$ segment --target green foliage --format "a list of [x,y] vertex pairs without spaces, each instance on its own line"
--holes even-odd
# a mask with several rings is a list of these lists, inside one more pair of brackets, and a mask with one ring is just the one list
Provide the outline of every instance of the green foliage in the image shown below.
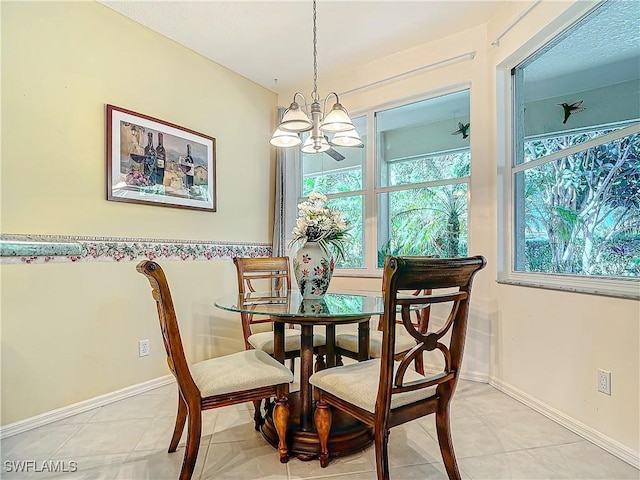
[[[638,159],[640,148],[640,135],[634,134],[611,142],[600,144],[527,170],[516,176],[516,185],[524,186],[524,222],[526,269],[532,271],[614,276],[634,274],[635,250],[622,249],[615,237],[624,232],[637,232],[640,228],[640,163]],[[534,140],[525,142],[525,161],[533,160],[598,137],[613,130],[603,130]],[[538,239],[542,239],[548,246],[537,246]]]

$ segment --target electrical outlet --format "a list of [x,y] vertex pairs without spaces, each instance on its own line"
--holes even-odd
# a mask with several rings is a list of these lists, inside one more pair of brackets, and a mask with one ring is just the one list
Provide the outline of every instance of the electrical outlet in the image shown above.
[[146,340],[140,340],[139,343],[139,357],[148,356],[150,353],[150,343],[148,339],[144,339]]
[[598,383],[597,387],[599,392],[609,395],[611,395],[611,373],[600,369],[597,370],[598,376]]

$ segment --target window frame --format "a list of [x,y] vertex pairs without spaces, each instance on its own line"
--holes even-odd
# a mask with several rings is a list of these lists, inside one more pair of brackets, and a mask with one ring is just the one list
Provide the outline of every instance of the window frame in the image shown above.
[[[628,299],[640,300],[640,279],[636,278],[572,275],[554,273],[524,272],[515,270],[516,239],[515,208],[515,185],[514,180],[516,173],[538,166],[546,161],[535,161],[516,164],[517,127],[514,122],[517,117],[517,101],[515,89],[515,68],[541,51],[547,45],[573,28],[598,7],[596,6],[588,10],[578,12],[573,20],[560,26],[547,36],[532,44],[497,66],[496,75],[496,85],[498,94],[497,127],[498,142],[497,169],[498,176],[497,215],[498,222],[497,283],[502,284]],[[623,130],[629,130],[640,127],[639,122]]]
[[[363,189],[354,191],[329,194],[325,194],[329,200],[336,198],[355,196],[363,196],[364,268],[335,268],[333,277],[381,278],[383,269],[377,266],[378,238],[378,194],[402,190],[407,190],[421,188],[429,188],[446,185],[466,183],[467,187],[467,242],[469,242],[471,226],[470,203],[472,183],[471,178],[473,167],[473,159],[471,159],[470,171],[468,176],[449,179],[386,187],[377,187],[377,180],[378,169],[377,160],[376,112],[383,111],[467,90],[471,96],[471,84],[466,82],[424,93],[356,110],[351,113],[351,118],[366,117],[366,155],[363,167]],[[297,202],[304,201],[305,197],[301,197],[303,176],[301,167],[296,171],[296,188],[298,197]],[[471,153],[471,143],[468,148]]]

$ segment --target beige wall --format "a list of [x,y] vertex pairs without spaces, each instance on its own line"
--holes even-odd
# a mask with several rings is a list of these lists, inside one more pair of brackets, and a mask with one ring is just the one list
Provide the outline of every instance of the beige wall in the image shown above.
[[[275,118],[276,95],[95,2],[2,2],[2,185],[2,233],[19,233],[232,241],[271,243],[273,157],[268,141]],[[2,266],[2,425],[168,374],[155,311],[147,281],[135,271],[135,262]],[[105,107],[107,103],[159,118],[217,138],[217,213],[212,213],[105,201]],[[213,298],[236,291],[235,272],[231,260],[207,262],[164,262],[172,288],[188,356],[194,361],[243,348],[238,317],[213,308]],[[137,341],[151,339],[151,356],[137,357]]]
[[[486,374],[495,383],[531,398],[597,436],[610,438],[609,444],[618,444],[627,455],[637,458],[640,445],[640,329],[640,303],[636,301],[497,284],[498,250],[498,170],[497,159],[505,155],[504,144],[505,132],[497,127],[500,118],[497,107],[504,99],[496,93],[497,65],[520,54],[522,48],[553,35],[559,25],[568,25],[593,2],[541,2],[503,37],[499,46],[490,46],[494,38],[529,5],[522,2],[509,2],[503,11],[485,26],[470,30],[381,59],[353,70],[324,76],[323,85],[339,92],[346,91],[470,52],[476,51],[475,58],[341,97],[342,104],[352,111],[401,99],[407,99],[454,86],[471,85],[471,138],[472,166],[469,232],[469,253],[486,255],[488,267],[479,274],[474,284],[469,333],[463,369],[477,377]],[[606,396],[596,391],[596,368],[612,371],[612,396]],[[379,284],[379,279],[337,278],[334,287],[373,288]],[[294,92],[286,92],[280,98],[283,104]]]

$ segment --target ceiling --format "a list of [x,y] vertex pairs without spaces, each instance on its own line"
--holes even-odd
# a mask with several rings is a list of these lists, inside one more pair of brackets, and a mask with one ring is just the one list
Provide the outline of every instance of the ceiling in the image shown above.
[[[312,44],[312,2],[308,0],[276,1],[133,1],[99,0],[104,5],[220,64],[276,93],[292,91],[310,83],[313,75]],[[322,72],[370,61],[486,23],[507,1],[412,0],[360,1],[318,0],[317,15],[318,83],[322,84]]]

